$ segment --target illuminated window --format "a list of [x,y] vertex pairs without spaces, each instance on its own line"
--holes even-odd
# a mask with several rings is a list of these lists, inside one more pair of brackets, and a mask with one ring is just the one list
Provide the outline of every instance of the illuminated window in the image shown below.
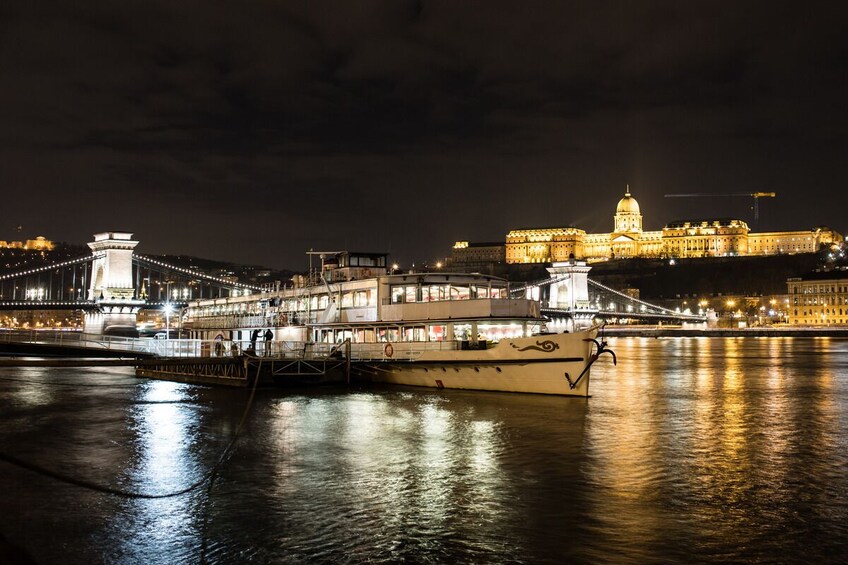
[[417,302],[417,286],[407,286],[405,289],[405,301],[408,303],[412,303]]
[[393,304],[404,303],[404,297],[405,291],[404,287],[400,286],[393,286],[391,292],[391,301]]

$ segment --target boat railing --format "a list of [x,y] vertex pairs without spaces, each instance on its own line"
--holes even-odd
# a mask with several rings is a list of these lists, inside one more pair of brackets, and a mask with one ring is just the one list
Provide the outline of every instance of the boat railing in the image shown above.
[[[425,352],[434,351],[457,351],[460,342],[454,341],[430,341],[428,342],[388,342],[366,343],[350,343],[350,357],[352,361],[390,361],[394,360],[411,361],[420,358]],[[337,344],[314,344],[314,351],[319,354],[323,353],[328,356],[339,356],[345,352],[345,343]]]

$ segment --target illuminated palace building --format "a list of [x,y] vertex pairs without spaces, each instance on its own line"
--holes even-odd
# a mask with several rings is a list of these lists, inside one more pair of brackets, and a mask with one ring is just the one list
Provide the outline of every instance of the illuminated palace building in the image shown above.
[[49,251],[54,249],[54,243],[42,236],[38,236],[34,240],[18,241],[10,241],[0,240],[0,249],[18,249],[28,251]]
[[461,241],[454,245],[452,257],[454,263],[476,263],[488,261],[504,261],[508,263],[542,263],[565,261],[572,257],[579,260],[599,261],[617,258],[648,257],[671,257],[675,258],[765,255],[815,252],[823,245],[842,242],[842,234],[825,227],[804,231],[752,233],[745,221],[737,219],[688,220],[672,222],[659,231],[643,231],[640,207],[628,188],[624,196],[618,203],[614,219],[614,230],[610,233],[589,234],[575,227],[512,230],[507,234],[505,244],[492,243],[478,244]]

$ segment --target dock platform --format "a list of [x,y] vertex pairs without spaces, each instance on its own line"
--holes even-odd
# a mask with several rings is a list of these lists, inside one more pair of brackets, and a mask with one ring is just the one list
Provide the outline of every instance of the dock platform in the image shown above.
[[140,377],[188,383],[238,387],[249,387],[258,377],[260,386],[275,385],[311,385],[334,384],[349,382],[350,366],[349,359],[341,358],[314,358],[260,357],[244,355],[238,357],[164,358],[140,361],[137,365],[136,375]]

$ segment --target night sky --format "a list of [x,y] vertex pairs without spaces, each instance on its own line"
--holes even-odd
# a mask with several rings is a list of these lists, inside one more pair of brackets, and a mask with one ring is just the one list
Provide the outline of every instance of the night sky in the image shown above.
[[241,2],[150,0],[143,2],[0,2],[0,240],[43,235],[53,240],[83,243],[98,231],[133,231],[142,252],[182,254],[280,268],[304,268],[307,250],[389,251],[402,265],[448,256],[454,240],[502,241],[508,229],[573,225],[591,232],[611,232],[615,206],[628,183],[641,206],[646,230],[683,218],[736,217],[752,221],[748,198],[664,199],[666,193],[775,191],[778,198],[762,200],[758,231],[804,229],[824,224],[848,232],[847,152],[848,54],[845,11],[838,2],[482,2],[459,1]]

